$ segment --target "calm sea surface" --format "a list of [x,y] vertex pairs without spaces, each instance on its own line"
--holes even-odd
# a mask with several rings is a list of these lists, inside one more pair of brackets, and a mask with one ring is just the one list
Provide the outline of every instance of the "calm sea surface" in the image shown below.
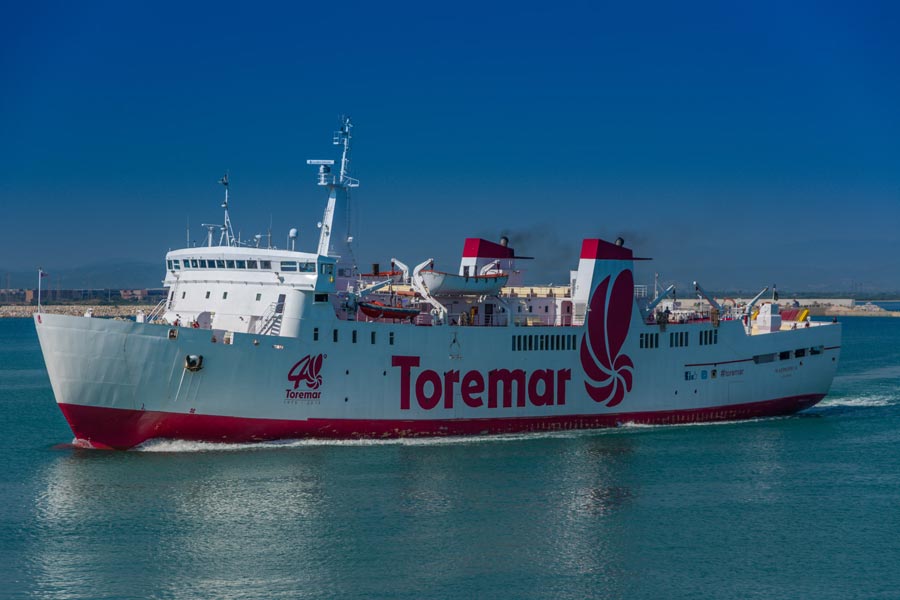
[[780,598],[900,598],[900,318],[845,318],[842,362],[830,395],[818,406],[796,417],[702,426],[628,427],[601,432],[428,442],[331,443],[311,442],[226,446],[164,441],[127,453],[71,449],[72,434],[56,408],[31,320],[0,321],[0,597],[63,598]]

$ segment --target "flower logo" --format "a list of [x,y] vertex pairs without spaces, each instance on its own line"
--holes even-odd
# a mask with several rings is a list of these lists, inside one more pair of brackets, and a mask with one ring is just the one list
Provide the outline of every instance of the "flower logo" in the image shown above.
[[296,390],[301,382],[304,382],[309,389],[313,390],[317,389],[322,385],[323,379],[320,373],[324,357],[323,353],[314,356],[308,355],[296,363],[291,369],[288,375],[288,380],[294,383],[294,389]]
[[593,400],[611,407],[618,405],[632,388],[634,365],[629,356],[620,352],[629,331],[633,306],[633,278],[631,270],[622,270],[610,286],[611,276],[606,277],[595,291],[590,303],[590,311],[587,323],[587,332],[582,339],[580,354],[582,366],[586,375],[593,383],[585,382],[586,391]]

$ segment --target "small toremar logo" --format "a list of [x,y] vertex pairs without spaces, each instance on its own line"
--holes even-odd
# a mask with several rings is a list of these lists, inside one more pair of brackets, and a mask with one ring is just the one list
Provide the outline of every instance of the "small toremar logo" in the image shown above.
[[301,382],[305,383],[306,387],[312,390],[316,390],[322,385],[323,379],[320,373],[325,355],[320,354],[316,355],[308,355],[296,363],[291,369],[288,375],[288,380],[294,383],[293,389],[296,390]]

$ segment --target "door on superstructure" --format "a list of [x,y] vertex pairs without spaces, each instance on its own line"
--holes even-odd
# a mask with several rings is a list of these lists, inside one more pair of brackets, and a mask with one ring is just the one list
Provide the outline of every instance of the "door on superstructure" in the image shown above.
[[484,325],[489,326],[493,325],[494,308],[493,304],[488,303],[484,305]]
[[560,325],[565,326],[572,326],[572,301],[566,300],[561,303],[560,307],[561,311]]

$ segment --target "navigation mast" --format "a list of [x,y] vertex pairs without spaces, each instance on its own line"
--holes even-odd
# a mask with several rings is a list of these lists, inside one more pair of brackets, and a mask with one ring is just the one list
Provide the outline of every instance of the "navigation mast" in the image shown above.
[[222,206],[224,210],[224,225],[222,231],[222,235],[220,238],[220,245],[222,245],[222,237],[224,237],[225,245],[228,246],[232,246],[237,245],[235,236],[234,236],[228,208],[229,189],[228,174],[227,172],[218,182],[223,185],[225,189],[225,194]]
[[349,117],[342,116],[340,129],[333,136],[333,144],[343,146],[340,170],[338,178],[331,174],[331,168],[334,164],[335,160],[307,160],[307,164],[318,166],[318,185],[328,187],[330,191],[328,201],[320,227],[320,238],[317,252],[321,255],[343,258],[340,262],[354,267],[352,249],[350,245],[353,239],[349,234],[350,214],[350,189],[359,186],[359,181],[350,175],[351,133],[352,123]]

